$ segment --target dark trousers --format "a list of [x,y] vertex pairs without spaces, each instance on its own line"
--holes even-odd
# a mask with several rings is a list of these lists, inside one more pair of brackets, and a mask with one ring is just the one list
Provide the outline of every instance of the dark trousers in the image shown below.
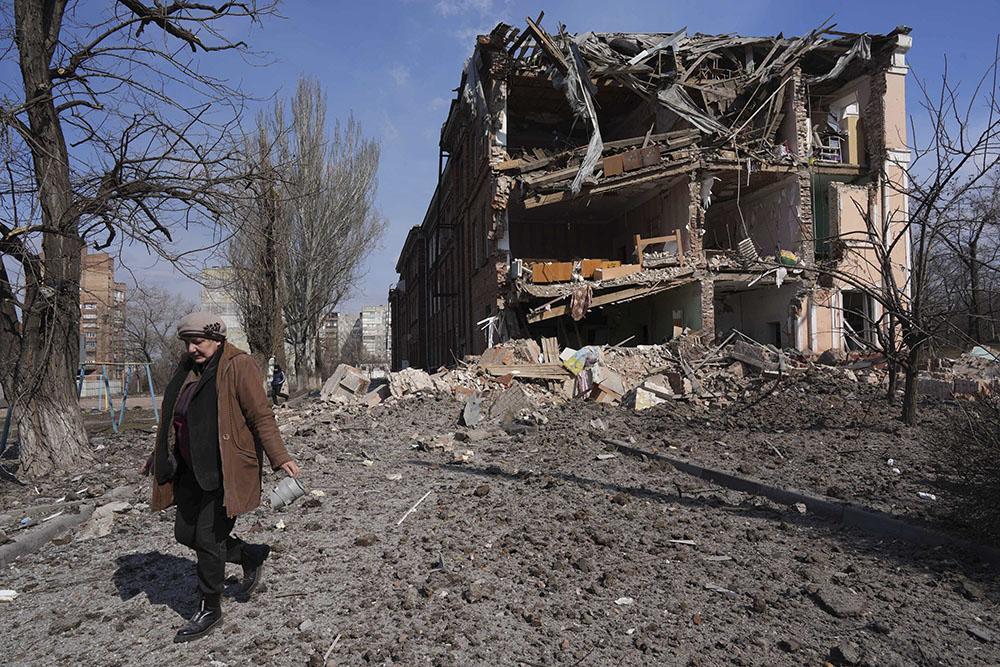
[[272,401],[274,405],[278,405],[278,398],[281,397],[287,399],[289,395],[281,392],[282,385],[271,384],[272,396]]
[[242,564],[244,557],[244,542],[230,535],[236,519],[227,517],[223,502],[223,488],[205,492],[198,484],[192,472],[185,468],[181,472],[175,484],[176,513],[175,518],[175,537],[178,542],[195,550],[197,558],[197,575],[199,589],[204,597],[217,600],[223,591],[226,562]]

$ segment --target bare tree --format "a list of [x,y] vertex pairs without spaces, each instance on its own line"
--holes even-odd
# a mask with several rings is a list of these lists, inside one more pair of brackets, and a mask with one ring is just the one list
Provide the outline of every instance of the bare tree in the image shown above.
[[[285,339],[293,351],[293,373],[298,386],[305,386],[323,361],[319,343],[322,320],[357,285],[365,259],[377,246],[385,224],[374,204],[380,151],[377,141],[365,138],[360,124],[352,117],[328,130],[325,97],[317,81],[300,80],[291,103],[291,116],[286,126],[284,102],[277,103],[270,120],[258,123],[257,141],[249,155],[260,170],[269,174],[276,189],[263,188],[254,192],[255,210],[235,219],[230,256],[245,269],[236,273],[244,278],[235,291],[247,324],[263,333],[267,314],[280,312],[269,305],[280,303]],[[269,267],[280,276],[280,286],[272,285],[266,271]],[[273,156],[266,156],[263,148],[273,142]]]
[[[969,246],[963,248],[951,238],[962,206],[972,192],[984,184],[1000,160],[1000,111],[996,86],[984,87],[985,76],[965,100],[945,69],[939,90],[933,92],[920,82],[921,108],[925,116],[926,137],[922,140],[914,122],[912,156],[909,165],[896,164],[884,158],[872,166],[877,176],[871,188],[871,200],[882,191],[905,196],[909,203],[908,211],[877,206],[857,206],[864,221],[864,230],[835,239],[842,252],[839,260],[816,269],[862,292],[880,307],[881,315],[868,321],[878,339],[868,344],[886,354],[890,370],[889,398],[895,396],[897,368],[904,373],[902,420],[909,425],[915,423],[918,398],[917,379],[922,360],[933,342],[951,332],[955,304],[942,296],[949,290],[941,283],[956,279],[940,270],[941,250],[948,249],[964,262],[983,263],[969,256]],[[990,114],[985,124],[972,121],[982,110]],[[853,271],[843,263],[844,258],[854,263]]]
[[280,173],[273,163],[273,124],[263,114],[258,117],[256,132],[244,141],[244,158],[247,173],[252,175],[246,186],[249,196],[234,198],[235,205],[228,222],[233,231],[227,250],[232,276],[230,291],[239,310],[241,323],[246,333],[251,352],[262,368],[266,368],[271,356],[282,367],[286,367],[284,324],[282,315],[284,299],[281,266],[287,245],[287,230],[283,215]]
[[948,230],[941,235],[938,245],[939,253],[929,270],[932,274],[937,271],[939,279],[933,282],[941,288],[941,298],[952,306],[955,316],[952,327],[963,334],[962,339],[980,343],[995,339],[998,325],[997,297],[1000,292],[1000,168],[995,170],[978,185],[965,190],[964,195],[957,197]]
[[197,70],[200,53],[227,51],[248,53],[246,42],[231,37],[242,20],[252,24],[273,11],[271,3],[241,2],[206,3],[175,0],[168,4],[126,0],[82,3],[71,0],[13,0],[13,12],[0,34],[9,44],[0,57],[16,58],[21,74],[20,87],[6,89],[0,112],[5,129],[5,217],[0,223],[0,297],[3,319],[0,323],[0,379],[13,405],[20,439],[22,471],[30,476],[77,469],[90,458],[73,382],[78,362],[80,255],[83,244],[137,243],[162,256],[179,259],[168,251],[173,228],[211,224],[223,209],[220,201],[238,166],[229,138],[238,121],[245,97],[223,81]]
[[138,285],[135,289],[129,290],[124,327],[124,338],[132,359],[150,364],[155,388],[162,389],[173,373],[182,353],[181,346],[175,335],[175,327],[178,320],[196,308],[194,304],[180,296],[154,286]]

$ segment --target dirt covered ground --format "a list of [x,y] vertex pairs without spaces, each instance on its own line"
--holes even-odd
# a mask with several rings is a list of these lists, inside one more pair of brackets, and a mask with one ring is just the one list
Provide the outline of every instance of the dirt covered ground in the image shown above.
[[[17,590],[18,598],[0,607],[5,629],[0,642],[5,665],[319,665],[326,664],[545,665],[663,664],[672,665],[990,665],[1000,663],[996,571],[949,549],[927,549],[876,539],[791,508],[705,484],[654,460],[617,455],[604,438],[631,438],[640,449],[665,451],[760,478],[855,501],[945,528],[948,469],[935,469],[934,447],[949,407],[932,405],[919,427],[903,429],[868,387],[814,378],[770,388],[765,381],[739,405],[707,410],[679,401],[638,414],[621,407],[575,402],[530,414],[517,423],[488,421],[472,431],[456,425],[462,405],[449,398],[416,397],[366,411],[306,400],[278,412],[289,447],[303,465],[303,482],[312,493],[285,511],[259,510],[238,520],[236,534],[273,545],[264,589],[249,603],[226,600],[224,627],[199,642],[175,646],[171,637],[195,606],[193,554],[172,540],[173,510],[153,515],[146,506],[147,484],[136,471],[153,437],[139,430],[99,439],[99,467],[76,478],[23,487],[0,484],[2,511],[52,501],[73,490],[97,496],[124,485],[131,507],[116,515],[111,534],[87,541],[65,538],[17,561],[0,573],[0,588]],[[939,504],[919,499],[918,490],[937,494]]]
[[965,470],[970,462],[963,459],[961,426],[972,411],[971,401],[923,401],[916,426],[908,427],[899,420],[899,406],[886,401],[881,387],[845,380],[840,370],[819,367],[778,380],[759,378],[744,400],[722,408],[711,409],[680,402],[659,406],[638,415],[623,415],[616,432],[652,449],[787,488],[795,488],[880,510],[909,522],[942,530],[982,543],[996,545],[1000,536],[997,523],[983,523],[976,489],[966,488]]

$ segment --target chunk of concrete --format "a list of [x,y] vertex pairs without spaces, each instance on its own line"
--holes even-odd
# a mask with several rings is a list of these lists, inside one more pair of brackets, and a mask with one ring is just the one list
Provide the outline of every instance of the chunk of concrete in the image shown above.
[[496,396],[489,408],[489,414],[491,418],[503,417],[509,415],[511,418],[517,415],[521,410],[531,408],[531,403],[524,391],[519,385],[513,385]]
[[378,405],[391,395],[389,385],[387,384],[381,384],[376,387],[364,395],[363,402],[370,407]]
[[662,398],[656,394],[642,387],[638,387],[635,393],[635,402],[634,409],[637,411],[642,411],[666,402],[666,399]]
[[479,396],[470,396],[465,404],[462,415],[462,423],[467,427],[475,427],[482,419],[482,412],[481,408],[482,400]]
[[399,398],[408,395],[421,393],[432,394],[435,392],[434,382],[429,374],[419,369],[412,368],[408,368],[390,375],[390,392],[394,397]]
[[321,400],[330,401],[338,397],[349,399],[360,397],[367,391],[369,381],[362,371],[346,364],[340,364],[326,381],[320,393]]

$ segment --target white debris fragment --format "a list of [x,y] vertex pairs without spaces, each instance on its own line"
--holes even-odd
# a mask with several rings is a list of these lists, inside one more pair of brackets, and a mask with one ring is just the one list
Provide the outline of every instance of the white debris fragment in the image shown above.
[[634,599],[630,597],[620,597],[615,602],[616,605],[625,606],[634,604]]
[[916,492],[921,499],[933,501],[937,500],[937,495],[930,493],[920,491],[922,492]]
[[797,511],[801,514],[805,514],[807,510],[806,505],[803,503],[795,503],[794,506]]
[[315,497],[325,497],[326,495],[324,491],[317,489],[313,489],[315,490],[310,491],[310,494]]
[[98,508],[77,534],[76,541],[84,541],[104,537],[111,534],[115,519],[114,515],[131,509],[131,504],[124,501],[113,501]]
[[467,450],[453,452],[451,458],[451,463],[460,464],[470,462],[474,456],[474,452],[470,449],[465,449]]
[[18,593],[14,590],[8,589],[0,589],[0,602],[13,602],[16,597],[18,597]]
[[283,520],[279,520],[275,525],[275,528],[279,530],[283,530],[286,528],[285,524]]

